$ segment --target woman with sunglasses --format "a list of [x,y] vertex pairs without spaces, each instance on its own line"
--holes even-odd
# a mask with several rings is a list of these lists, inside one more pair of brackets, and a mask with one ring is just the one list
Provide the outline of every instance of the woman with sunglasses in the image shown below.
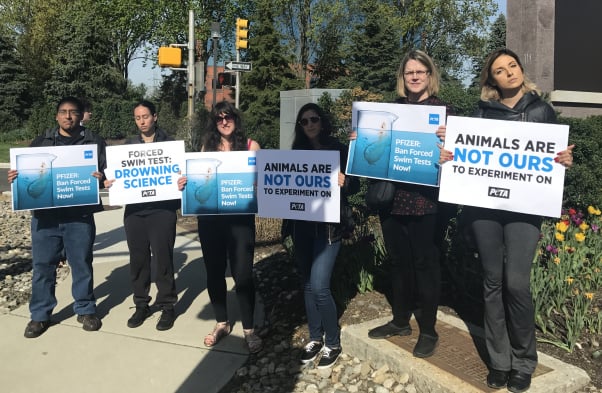
[[[295,220],[287,221],[294,246],[295,259],[302,282],[309,332],[309,342],[305,347],[301,357],[301,363],[310,363],[321,354],[317,368],[330,368],[342,352],[337,310],[330,288],[331,276],[344,233],[342,224]],[[308,103],[299,110],[295,124],[295,134],[292,150],[332,150],[340,152],[340,167],[345,169],[348,148],[332,136],[332,127],[328,117],[321,107],[313,103]],[[357,178],[347,177],[340,171],[337,184],[341,187],[341,205],[347,204],[347,195],[358,189],[359,185]]]
[[[393,318],[390,322],[372,329],[367,333],[371,339],[384,339],[395,335],[406,336],[413,334],[409,321],[414,314],[420,333],[413,351],[414,357],[425,358],[433,355],[438,343],[438,335],[435,329],[440,293],[441,278],[440,261],[440,249],[447,223],[455,211],[455,206],[438,203],[438,188],[405,183],[397,183],[393,202],[389,209],[380,210],[379,215],[385,246],[391,261],[392,310]],[[439,73],[432,59],[424,51],[412,50],[402,59],[397,76],[397,92],[400,97],[395,103],[404,104],[446,106],[448,116],[453,114],[452,108],[436,96],[439,90]],[[445,126],[440,126],[435,134],[443,141],[445,134]]]
[[[231,332],[231,325],[228,318],[227,301],[227,288],[225,276],[228,260],[230,263],[230,270],[235,283],[236,295],[240,309],[244,337],[250,353],[258,353],[262,347],[262,339],[254,332],[255,289],[253,279],[253,264],[255,241],[255,217],[251,214],[244,215],[198,215],[198,230],[207,276],[207,289],[217,322],[215,327],[204,339],[204,346],[212,347]],[[207,130],[200,151],[212,152],[219,151],[225,152],[230,151],[260,150],[260,146],[257,142],[247,138],[242,128],[242,120],[239,112],[230,102],[224,101],[216,104],[211,113]],[[181,177],[178,181],[179,190],[183,190],[187,181],[186,177]]]

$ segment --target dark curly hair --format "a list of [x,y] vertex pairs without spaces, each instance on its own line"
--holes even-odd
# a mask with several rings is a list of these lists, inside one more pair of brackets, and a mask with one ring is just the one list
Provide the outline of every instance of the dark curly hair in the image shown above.
[[221,135],[217,128],[217,121],[221,115],[230,115],[234,117],[235,129],[232,135],[232,144],[231,149],[235,151],[242,151],[247,150],[247,138],[242,128],[242,120],[240,112],[231,102],[223,101],[216,104],[212,110],[208,122],[205,136],[200,150],[207,151],[218,151],[221,141]]
[[316,112],[321,121],[321,125],[322,127],[320,131],[319,138],[320,144],[325,146],[329,144],[333,130],[329,115],[318,105],[314,103],[308,103],[301,107],[298,112],[295,123],[295,134],[292,146],[292,149],[297,150],[312,150],[314,149],[309,139],[306,135],[300,122],[301,119],[304,113],[310,110]]

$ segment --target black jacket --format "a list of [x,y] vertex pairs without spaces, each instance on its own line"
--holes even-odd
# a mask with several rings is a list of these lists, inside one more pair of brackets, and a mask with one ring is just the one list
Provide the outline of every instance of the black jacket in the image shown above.
[[[102,179],[99,179],[99,188],[104,188],[104,171],[106,167],[106,143],[104,139],[95,133],[82,126],[79,134],[69,139],[62,138],[59,133],[59,126],[56,127],[48,129],[41,135],[37,137],[31,142],[30,147],[62,146],[69,145],[79,145],[96,144],[98,148],[97,156],[98,160],[98,169],[103,175]],[[101,200],[98,205],[89,205],[66,207],[50,209],[42,209],[34,210],[33,213],[36,218],[52,217],[71,218],[75,218],[84,216],[104,210]]]
[[[145,202],[129,204],[125,206],[124,216],[127,216],[131,214],[146,215],[150,214],[154,211],[159,210],[166,210],[175,211],[179,209],[181,204],[180,199],[175,199],[171,200],[150,202]],[[173,141],[174,139],[167,134],[167,133],[156,125],[153,143],[158,142]],[[125,142],[125,144],[134,144],[145,143],[140,134],[128,138]]]
[[542,100],[540,96],[533,91],[524,95],[517,103],[514,108],[510,108],[497,101],[486,101],[480,100],[478,104],[478,108],[473,116],[476,117],[491,119],[521,121],[543,123],[557,123],[556,115],[553,109],[549,104]]

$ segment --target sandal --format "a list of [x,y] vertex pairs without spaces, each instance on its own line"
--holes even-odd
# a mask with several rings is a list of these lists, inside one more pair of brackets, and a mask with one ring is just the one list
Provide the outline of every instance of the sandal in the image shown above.
[[245,340],[246,341],[249,352],[253,354],[256,353],[260,352],[263,346],[263,343],[261,338],[256,334],[255,335],[254,329],[243,329]]
[[204,345],[207,347],[212,347],[218,343],[222,338],[230,334],[231,328],[229,322],[218,322],[215,326],[212,332],[206,335],[204,339]]

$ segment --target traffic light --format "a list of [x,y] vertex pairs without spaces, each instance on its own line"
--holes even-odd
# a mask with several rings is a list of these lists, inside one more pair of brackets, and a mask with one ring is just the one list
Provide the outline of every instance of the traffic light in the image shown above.
[[160,67],[179,67],[181,64],[181,49],[177,47],[160,47],[158,53],[158,63]]
[[237,18],[236,23],[236,50],[243,49],[248,49],[248,32],[249,34],[248,25],[249,20],[245,19]]

